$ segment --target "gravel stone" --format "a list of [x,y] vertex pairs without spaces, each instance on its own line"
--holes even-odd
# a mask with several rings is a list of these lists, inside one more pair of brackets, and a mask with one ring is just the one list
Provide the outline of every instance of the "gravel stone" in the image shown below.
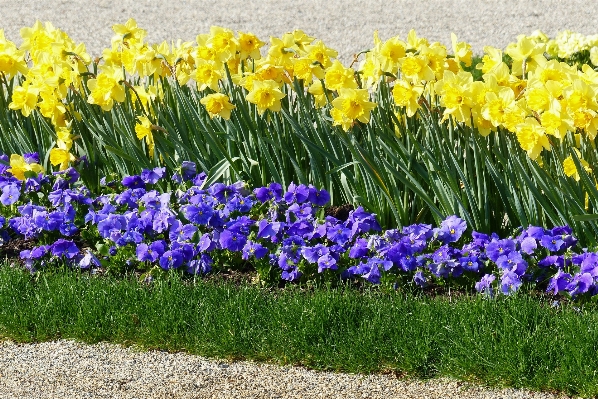
[[[405,39],[409,29],[415,29],[418,35],[450,46],[450,33],[471,44],[474,52],[480,55],[485,44],[503,48],[518,35],[540,29],[550,36],[567,29],[587,35],[598,33],[595,21],[598,14],[598,2],[575,0],[544,1],[532,0],[393,0],[329,0],[325,1],[305,0],[213,0],[208,2],[195,0],[153,1],[149,0],[89,1],[1,0],[0,29],[4,29],[7,38],[20,44],[19,28],[33,25],[36,20],[49,21],[66,32],[77,42],[83,42],[92,56],[100,56],[103,48],[109,47],[113,23],[123,23],[132,16],[148,32],[147,41],[154,43],[163,41],[194,40],[198,33],[207,33],[212,25],[256,33],[264,41],[294,29],[301,29],[338,51],[340,60],[350,64],[353,54],[372,47],[372,35],[377,29],[382,40],[398,35]],[[0,397],[5,398],[355,398],[551,398],[566,397],[513,389],[496,390],[444,378],[425,381],[406,380],[387,375],[356,375],[310,371],[302,368],[243,362],[228,363],[179,353],[173,354],[157,351],[142,352],[109,344],[84,345],[70,341],[62,341],[23,345],[5,341],[0,344]]]
[[567,397],[514,389],[491,389],[445,378],[422,381],[399,378],[392,375],[362,375],[312,371],[299,367],[287,367],[249,362],[230,362],[205,358],[182,353],[170,353],[163,351],[142,351],[133,347],[125,348],[118,345],[103,343],[88,345],[66,340],[29,344],[18,344],[11,341],[0,342],[0,397],[7,399],[48,398],[156,398],[198,399],[219,398],[268,398],[387,399],[391,398],[412,399],[460,398],[475,399],[489,398],[496,399],[553,399]]

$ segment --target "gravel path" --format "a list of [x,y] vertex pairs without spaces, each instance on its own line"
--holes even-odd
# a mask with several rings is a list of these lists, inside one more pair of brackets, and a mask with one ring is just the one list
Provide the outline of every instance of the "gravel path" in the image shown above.
[[112,33],[111,26],[116,23],[123,23],[130,17],[135,18],[140,26],[147,30],[149,42],[169,41],[178,39],[194,40],[197,34],[209,32],[211,24],[237,30],[254,32],[265,42],[271,36],[277,36],[296,28],[320,39],[339,52],[340,58],[346,61],[354,54],[371,46],[373,32],[377,29],[382,39],[398,35],[404,38],[412,27],[421,36],[450,45],[450,33],[454,32],[459,38],[471,44],[475,53],[481,53],[484,45],[503,47],[515,39],[517,35],[539,29],[552,36],[566,28],[586,35],[597,33],[598,2],[583,0],[378,0],[215,0],[208,1],[186,0],[155,1],[151,0],[90,1],[86,0],[67,1],[62,0],[0,0],[0,29],[4,29],[8,38],[20,44],[19,28],[32,25],[36,20],[50,21],[57,27],[65,31],[77,42],[83,41],[92,55],[100,55],[102,48],[109,46]]
[[18,398],[175,398],[280,398],[375,399],[408,398],[412,399],[437,398],[505,399],[510,398],[550,399],[558,397],[550,394],[510,389],[496,390],[484,389],[448,379],[440,379],[424,382],[400,379],[392,376],[380,375],[369,376],[316,372],[297,367],[284,367],[246,362],[221,362],[184,354],[172,354],[156,351],[142,352],[110,344],[82,345],[69,340],[29,345],[20,345],[10,342],[0,343],[0,397],[7,399]]
[[[194,40],[196,34],[208,32],[211,25],[252,32],[264,40],[294,29],[302,29],[339,51],[340,59],[347,63],[352,54],[371,47],[373,31],[378,30],[382,39],[397,35],[404,37],[412,27],[421,36],[450,45],[450,32],[472,45],[474,52],[480,54],[484,45],[503,47],[519,35],[539,28],[552,37],[560,30],[568,29],[585,34],[597,33],[598,2],[575,0],[536,1],[532,0],[382,0],[268,0],[154,1],[146,0],[94,1],[0,0],[0,27],[10,39],[20,44],[19,28],[32,25],[36,20],[49,21],[66,32],[77,42],[84,42],[92,56],[101,55],[101,49],[109,45],[114,23],[123,23],[131,16],[148,32],[148,41]],[[553,398],[557,396],[517,390],[489,390],[445,379],[424,382],[400,380],[390,376],[360,376],[307,371],[300,368],[286,368],[242,362],[230,364],[187,355],[158,352],[138,352],[107,344],[88,346],[66,341],[19,346],[9,342],[0,343],[0,398],[231,398],[512,398]]]

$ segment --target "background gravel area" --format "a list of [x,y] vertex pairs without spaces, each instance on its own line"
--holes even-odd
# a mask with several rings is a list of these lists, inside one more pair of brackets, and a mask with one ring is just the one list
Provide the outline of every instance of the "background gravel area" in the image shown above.
[[302,29],[307,33],[320,39],[339,52],[339,57],[344,61],[350,60],[352,55],[373,45],[372,34],[377,29],[382,40],[398,35],[405,38],[410,29],[415,29],[419,35],[450,46],[450,33],[454,32],[459,38],[471,44],[475,53],[481,54],[484,45],[490,45],[502,48],[515,39],[517,35],[539,29],[551,36],[566,28],[586,35],[597,33],[598,2],[583,0],[511,0],[285,0],[170,0],[166,1],[144,0],[96,1],[82,0],[71,1],[61,0],[0,0],[0,29],[4,29],[8,38],[20,44],[19,29],[25,26],[32,26],[36,20],[50,21],[57,27],[65,31],[77,42],[84,42],[92,55],[100,55],[102,48],[109,46],[112,34],[111,25],[124,22],[131,16],[148,32],[147,39],[151,42],[171,41],[177,39],[194,40],[197,34],[209,32],[210,26],[216,25],[236,30],[253,32],[266,42],[270,36],[277,36],[294,29]]
[[84,345],[70,341],[62,341],[21,345],[6,340],[0,344],[0,397],[5,399],[50,398],[174,398],[178,399],[205,398],[267,398],[388,399],[396,398],[423,399],[452,398],[469,399],[499,399],[514,398],[544,399],[565,398],[550,394],[511,389],[486,389],[447,379],[436,379],[423,382],[396,378],[390,375],[358,375],[311,371],[298,367],[285,367],[247,362],[235,362],[217,361],[180,353],[174,354],[157,351],[142,352],[109,344]]
[[[92,56],[99,56],[103,48],[109,46],[113,25],[135,17],[139,26],[148,30],[148,42],[193,40],[198,33],[208,33],[211,25],[255,33],[264,41],[294,29],[301,29],[337,50],[342,61],[350,62],[352,54],[371,47],[373,31],[378,30],[382,40],[398,35],[404,38],[412,27],[421,36],[450,45],[450,32],[471,44],[475,53],[481,54],[484,44],[502,48],[519,35],[539,29],[551,36],[566,28],[586,35],[597,33],[598,2],[571,0],[538,1],[530,0],[383,0],[317,0],[152,1],[148,0],[92,1],[0,0],[0,29],[4,29],[7,38],[20,45],[19,28],[33,25],[36,20],[49,21],[66,32],[77,42],[84,42]],[[424,382],[403,380],[390,376],[361,376],[331,373],[318,373],[298,368],[287,368],[243,362],[225,363],[193,356],[160,352],[139,352],[107,344],[88,346],[65,341],[23,345],[6,342],[0,344],[0,397],[5,398],[231,398],[509,398],[557,398],[550,394],[509,389],[491,390],[445,379]]]

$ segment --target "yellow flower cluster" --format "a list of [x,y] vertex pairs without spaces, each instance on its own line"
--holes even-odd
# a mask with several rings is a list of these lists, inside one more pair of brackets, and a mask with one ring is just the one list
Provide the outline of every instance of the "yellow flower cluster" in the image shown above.
[[[374,32],[374,46],[366,54],[356,70],[336,60],[337,52],[299,29],[271,39],[266,51],[262,51],[266,44],[253,34],[213,26],[209,33],[197,35],[195,42],[149,44],[144,41],[146,33],[131,19],[115,26],[110,48],[104,50],[101,59],[96,62],[97,74],[89,73],[90,59],[83,44],[76,45],[66,34],[47,23],[21,29],[23,43],[19,48],[6,39],[0,29],[0,71],[5,81],[21,74],[25,79],[14,89],[9,107],[27,116],[36,109],[56,127],[58,139],[50,157],[52,164],[65,168],[75,159],[70,152],[73,140],[69,130],[69,121],[75,114],[66,101],[69,90],[88,92],[87,102],[108,111],[117,103],[124,102],[129,88],[136,108],[140,113],[135,131],[139,140],[144,140],[150,157],[154,156],[155,145],[152,130],[162,129],[154,124],[151,103],[163,99],[162,80],[171,79],[180,85],[195,84],[202,95],[201,103],[211,118],[230,119],[236,107],[227,94],[229,75],[234,85],[243,88],[247,102],[254,105],[257,113],[281,111],[285,98],[297,89],[304,90],[316,108],[327,107],[334,123],[347,132],[355,123],[369,123],[371,111],[378,106],[370,97],[384,80],[391,89],[395,109],[385,111],[395,112],[400,118],[416,116],[422,104],[440,104],[443,118],[475,128],[483,136],[499,130],[513,133],[530,158],[537,159],[542,150],[551,150],[552,140],[562,140],[568,131],[581,134],[593,143],[598,131],[598,73],[585,64],[581,69],[550,58],[566,56],[582,49],[598,52],[598,35],[586,37],[565,31],[552,40],[540,32],[520,36],[504,50],[511,64],[503,63],[503,49],[485,47],[482,62],[473,67],[471,46],[451,35],[451,53],[444,45],[421,38],[412,29],[405,39],[395,36],[383,42]],[[474,80],[471,67],[481,70],[483,80]],[[571,176],[575,175],[569,161],[564,171]]]
[[[353,69],[344,67],[336,58],[338,53],[298,29],[279,38],[271,37],[267,54],[262,56],[261,49],[266,44],[252,33],[236,32],[220,27],[212,27],[209,33],[197,35],[195,43],[186,42],[170,47],[165,43],[158,45],[149,45],[144,43],[145,32],[132,19],[123,25],[116,25],[112,28],[116,33],[112,40],[112,47],[103,51],[103,62],[100,66],[101,73],[94,79],[89,79],[88,86],[91,92],[87,102],[99,105],[106,110],[111,109],[114,102],[124,101],[123,73],[142,78],[153,77],[155,82],[160,82],[158,78],[173,77],[180,85],[194,81],[199,91],[206,93],[201,102],[211,118],[218,116],[228,120],[235,106],[224,92],[224,83],[229,73],[233,82],[246,90],[246,100],[255,106],[258,113],[262,114],[268,110],[274,112],[280,111],[283,99],[293,87],[292,83],[297,79],[313,97],[316,108],[331,103],[333,122],[347,130],[357,121],[367,123],[375,104],[370,101],[367,89],[360,88]],[[161,89],[156,84],[144,87],[134,87],[143,105],[157,97]],[[136,131],[148,131],[146,125],[150,122],[145,121],[136,126]],[[151,131],[140,137],[150,137]]]
[[[13,110],[19,110],[26,118],[33,110],[37,110],[55,126],[57,133],[57,147],[51,150],[50,160],[55,165],[61,165],[62,169],[68,167],[68,163],[76,158],[69,152],[72,144],[69,128],[69,114],[67,96],[70,90],[80,90],[82,82],[82,73],[86,72],[91,60],[83,44],[75,44],[66,34],[49,23],[43,24],[36,22],[33,27],[21,28],[22,45],[17,48],[14,43],[6,39],[2,30],[0,30],[0,73],[6,81],[19,74],[24,77],[21,84],[14,88],[9,108]],[[28,53],[29,63],[24,58]]]
[[549,39],[545,34],[540,31],[536,31],[530,36],[537,38],[538,41],[546,42],[546,51],[549,56],[555,58],[567,59],[578,53],[585,51],[589,51],[592,56],[592,62],[594,65],[598,65],[598,35],[590,35],[586,36],[569,30],[565,30],[558,33],[554,39]]
[[[598,121],[598,73],[585,64],[580,70],[563,62],[547,59],[547,40],[534,36],[519,36],[518,41],[507,46],[504,51],[513,62],[509,65],[503,62],[503,50],[485,46],[482,62],[475,67],[483,72],[483,79],[475,82],[472,73],[463,68],[471,65],[471,51],[469,46],[452,35],[452,45],[453,55],[448,55],[445,47],[418,37],[412,30],[405,41],[395,37],[383,42],[374,34],[374,49],[367,53],[360,70],[364,82],[373,88],[385,75],[392,86],[393,99],[403,114],[412,117],[420,107],[422,95],[435,100],[442,106],[443,120],[449,119],[476,128],[479,133],[485,136],[500,128],[515,134],[521,146],[532,159],[537,159],[542,150],[551,150],[551,139],[562,140],[567,132],[582,133],[592,143],[597,135]],[[570,161],[566,170],[567,175],[573,176]]]

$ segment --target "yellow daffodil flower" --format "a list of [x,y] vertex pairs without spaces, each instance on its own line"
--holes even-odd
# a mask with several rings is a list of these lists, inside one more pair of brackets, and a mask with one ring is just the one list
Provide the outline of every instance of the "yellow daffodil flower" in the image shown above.
[[326,105],[327,103],[326,93],[322,84],[321,80],[315,80],[312,84],[308,89],[308,93],[313,95],[316,108],[320,108]]
[[502,50],[498,49],[491,46],[484,46],[483,50],[485,55],[482,58],[482,62],[476,65],[476,69],[481,70],[484,75],[491,71],[494,67],[502,62]]
[[276,112],[280,111],[281,107],[281,101],[279,101],[287,95],[281,92],[278,83],[272,80],[259,81],[257,80],[253,82],[253,87],[246,97],[247,101],[256,105],[260,114],[263,114],[266,109]]
[[528,155],[532,160],[536,160],[542,150],[545,149],[551,151],[551,146],[545,134],[545,129],[533,118],[529,118],[524,121],[526,122],[517,126],[517,130],[516,135],[522,149],[526,151]]
[[28,68],[24,58],[25,52],[18,50],[16,46],[11,42],[5,39],[4,31],[0,29],[0,72],[4,74],[7,79],[10,79],[18,73],[25,75],[28,73]]
[[198,60],[196,67],[195,74],[195,79],[197,83],[198,90],[202,91],[208,88],[214,91],[219,91],[219,82],[222,78],[222,74],[220,65],[212,61]]
[[313,61],[319,62],[321,66],[325,69],[331,66],[332,62],[331,58],[332,59],[338,57],[338,52],[325,46],[323,42],[318,40],[313,44],[305,46],[305,49],[307,53],[307,57]]
[[307,85],[311,84],[313,77],[313,71],[315,66],[313,63],[313,61],[306,57],[294,58],[293,71],[294,77],[303,81]]
[[284,67],[288,65],[292,65],[292,58],[295,56],[296,52],[294,48],[295,47],[294,36],[290,33],[286,33],[282,38],[270,37],[270,47],[268,50],[268,55],[272,62],[276,64]]
[[402,66],[402,72],[406,78],[412,81],[413,84],[418,84],[425,81],[431,81],[435,80],[435,74],[428,64],[429,59],[421,55],[414,55],[410,54],[404,58]]
[[393,98],[396,104],[401,107],[405,107],[406,114],[410,117],[414,115],[420,107],[418,101],[423,92],[423,85],[413,85],[409,82],[402,80],[396,80],[392,92]]
[[108,111],[112,109],[114,101],[121,102],[125,101],[125,90],[121,82],[124,78],[121,70],[109,67],[104,67],[102,72],[94,79],[89,79],[87,83],[90,93],[88,97],[87,103],[99,105],[104,111]]
[[465,42],[458,42],[457,36],[453,33],[451,33],[451,37],[452,47],[455,59],[457,63],[463,62],[467,67],[471,66],[472,60],[472,54],[471,45]]
[[351,68],[345,68],[337,59],[332,63],[331,67],[326,70],[325,75],[325,83],[327,88],[334,91],[339,90],[342,88],[348,88],[357,89],[357,83],[354,76],[354,70]]
[[261,58],[260,49],[264,46],[264,42],[261,41],[258,37],[251,33],[247,33],[238,31],[238,40],[239,46],[240,58],[244,60],[250,57],[254,60],[257,60]]
[[382,76],[383,72],[381,68],[379,59],[376,55],[371,53],[366,53],[365,60],[360,63],[361,80],[365,87],[374,90],[377,86]]
[[214,51],[217,60],[221,62],[225,62],[234,57],[238,47],[238,42],[232,30],[216,26],[212,26],[210,29],[210,34],[205,44]]
[[35,172],[36,174],[43,173],[43,167],[36,163],[27,163],[22,155],[12,154],[10,158],[10,164],[11,168],[7,171],[20,180],[25,180],[25,173],[29,171]]
[[135,124],[135,130],[137,138],[141,140],[145,139],[145,142],[147,146],[150,158],[154,157],[155,144],[152,131],[152,124],[149,119],[145,116],[139,116],[138,119],[140,123]]
[[486,103],[482,108],[482,114],[486,120],[489,120],[496,128],[504,122],[504,116],[507,108],[515,106],[515,98],[513,90],[509,88],[502,87],[496,92],[486,92]]
[[136,21],[130,17],[125,24],[116,24],[111,27],[115,34],[112,39],[112,44],[115,45],[121,44],[125,44],[125,47],[134,47],[138,46],[142,44],[147,32],[145,30],[138,27]]
[[220,93],[214,93],[208,95],[200,100],[200,103],[205,107],[209,114],[212,119],[216,116],[219,116],[226,120],[230,119],[231,110],[235,108],[235,105],[231,104],[228,96]]
[[339,96],[332,101],[332,106],[337,110],[331,113],[334,121],[334,125],[341,125],[346,132],[348,129],[347,124],[347,120],[353,121],[357,120],[364,123],[368,123],[370,116],[370,112],[378,105],[369,101],[369,95],[367,89],[361,89],[341,88],[339,91]]
[[397,74],[400,62],[406,56],[406,43],[401,40],[397,37],[393,37],[388,40],[376,48],[376,54],[382,71],[394,74]]
[[[563,161],[563,167],[565,175],[569,177],[573,177],[576,181],[580,181],[580,176],[575,163],[571,154]],[[581,164],[584,169],[588,174],[592,173],[592,170],[589,165],[587,161],[583,160],[581,157],[581,153],[575,148],[573,148]]]
[[22,85],[17,87],[13,90],[12,101],[9,105],[9,108],[13,110],[21,110],[21,113],[26,117],[28,117],[36,106],[38,100],[39,90],[32,86],[29,81],[25,80]]

